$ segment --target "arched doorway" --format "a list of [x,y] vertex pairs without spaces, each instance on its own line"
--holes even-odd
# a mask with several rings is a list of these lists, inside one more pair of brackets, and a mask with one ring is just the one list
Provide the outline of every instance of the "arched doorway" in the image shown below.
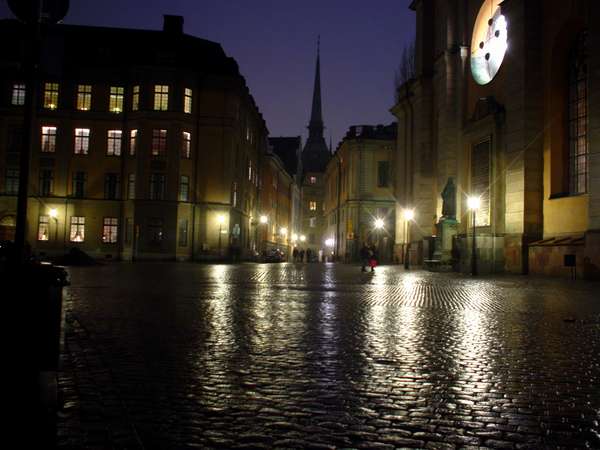
[[16,221],[16,217],[13,215],[6,215],[0,218],[0,241],[4,240],[8,240],[13,241],[15,237]]

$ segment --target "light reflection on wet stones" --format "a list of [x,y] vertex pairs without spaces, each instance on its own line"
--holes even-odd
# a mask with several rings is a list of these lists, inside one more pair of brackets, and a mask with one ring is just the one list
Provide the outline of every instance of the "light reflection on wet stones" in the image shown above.
[[381,448],[412,447],[445,448],[481,446],[492,448],[599,447],[600,369],[598,316],[600,304],[594,301],[596,285],[504,277],[498,281],[419,272],[404,273],[399,267],[380,267],[375,274],[361,275],[356,267],[341,265],[204,265],[159,263],[72,269],[72,285],[66,292],[67,327],[65,335],[64,374],[61,383],[68,406],[60,420],[60,448],[187,448]]

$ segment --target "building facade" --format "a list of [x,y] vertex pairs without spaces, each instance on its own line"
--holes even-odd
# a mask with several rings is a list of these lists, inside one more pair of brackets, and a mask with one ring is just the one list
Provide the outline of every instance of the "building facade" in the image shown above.
[[[399,101],[391,111],[398,119],[398,151],[394,160],[395,186],[399,212],[405,208],[414,208],[415,218],[408,237],[411,262],[417,264],[442,263],[468,273],[473,267],[473,235],[475,231],[475,260],[480,271],[566,275],[570,274],[569,261],[575,261],[577,274],[590,278],[598,278],[600,262],[600,155],[595,149],[599,142],[600,112],[595,101],[600,83],[596,68],[600,63],[600,57],[591,50],[600,45],[600,33],[592,25],[600,15],[600,7],[593,1],[515,0],[417,0],[410,5],[416,14],[416,75],[399,89]],[[397,213],[396,240],[398,258],[402,257],[406,240],[402,215]]]
[[324,180],[326,194],[324,203],[326,227],[325,235],[331,247],[328,252],[338,256],[339,260],[348,262],[360,260],[360,248],[366,243],[376,248],[381,262],[388,263],[393,261],[393,251],[396,225],[395,214],[396,201],[393,195],[391,165],[396,146],[396,123],[386,126],[351,126],[328,164]]
[[[257,249],[255,222],[258,212],[259,168],[267,150],[267,127],[234,61],[223,52],[221,45],[184,34],[182,17],[166,16],[163,31],[152,31],[61,25],[45,28],[36,119],[32,137],[35,145],[31,156],[27,240],[37,254],[58,255],[75,246],[95,257],[134,259],[217,259],[233,256],[248,257]],[[25,88],[21,64],[22,24],[8,19],[0,23],[0,35],[4,42],[14,42],[0,58],[0,236],[10,238],[13,233],[19,173],[19,153],[22,147]]]

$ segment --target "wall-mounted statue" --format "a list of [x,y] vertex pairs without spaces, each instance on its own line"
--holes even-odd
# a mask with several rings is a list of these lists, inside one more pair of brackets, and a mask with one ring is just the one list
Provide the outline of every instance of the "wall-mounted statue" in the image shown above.
[[454,181],[452,177],[450,177],[447,182],[441,194],[443,202],[442,207],[442,218],[456,220],[456,187]]

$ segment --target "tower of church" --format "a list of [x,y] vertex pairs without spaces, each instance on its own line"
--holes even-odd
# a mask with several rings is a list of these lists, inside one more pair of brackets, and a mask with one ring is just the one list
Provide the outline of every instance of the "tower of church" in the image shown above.
[[310,132],[302,153],[302,162],[304,173],[311,172],[324,172],[328,161],[330,158],[330,152],[324,138],[324,126],[322,114],[321,89],[320,75],[320,40],[317,47],[317,56],[311,116],[308,128]]

